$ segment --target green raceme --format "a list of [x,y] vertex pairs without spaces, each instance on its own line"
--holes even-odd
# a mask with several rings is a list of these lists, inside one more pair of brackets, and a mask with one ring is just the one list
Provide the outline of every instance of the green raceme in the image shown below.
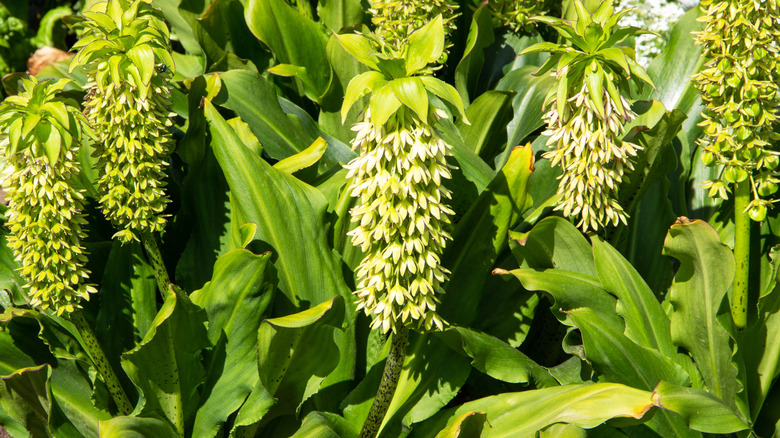
[[724,166],[720,177],[703,183],[711,197],[718,196],[726,200],[730,191],[728,185],[748,180],[751,188],[751,200],[747,207],[751,220],[762,221],[772,203],[769,199],[778,189],[777,169],[779,152],[775,144],[780,137],[774,130],[780,106],[780,96],[778,64],[780,60],[780,6],[775,0],[756,2],[749,0],[737,0],[721,1],[703,0],[700,5],[705,14],[700,19],[706,26],[696,36],[697,43],[702,45],[705,62],[704,69],[691,77],[707,106],[702,123],[705,136],[697,141],[705,151],[702,161],[709,166]]
[[339,40],[346,50],[373,70],[355,78],[349,85],[342,113],[346,113],[358,98],[367,93],[371,94],[370,104],[361,121],[352,128],[357,134],[351,145],[360,155],[347,165],[351,196],[358,198],[358,204],[351,210],[352,220],[358,224],[349,234],[353,244],[364,252],[365,256],[356,271],[357,283],[357,308],[372,317],[371,327],[386,332],[406,326],[420,330],[442,329],[445,323],[435,311],[439,300],[436,296],[439,285],[446,280],[448,271],[442,267],[440,257],[449,235],[449,216],[454,213],[445,203],[451,196],[441,182],[451,177],[446,158],[451,148],[438,135],[433,126],[445,113],[429,104],[428,92],[436,94],[462,110],[462,105],[454,89],[435,78],[421,73],[441,56],[444,44],[444,30],[441,16],[412,34],[405,58],[388,58],[385,62],[404,67],[399,72],[383,69],[379,58],[372,55],[371,40],[361,35],[342,35]]
[[578,20],[572,21],[549,17],[535,17],[537,21],[548,24],[557,30],[569,44],[539,43],[528,48],[522,53],[552,52],[552,56],[545,62],[536,74],[542,74],[552,69],[557,82],[546,95],[544,120],[547,124],[547,145],[553,149],[543,156],[562,169],[558,189],[561,199],[555,208],[567,217],[578,218],[577,226],[584,231],[602,229],[609,225],[626,224],[627,214],[618,202],[618,191],[626,173],[634,168],[633,160],[641,146],[622,140],[626,124],[635,117],[626,98],[629,94],[629,82],[653,84],[642,68],[634,61],[632,48],[617,46],[626,38],[642,31],[632,27],[619,27],[618,22],[626,12],[615,13],[607,1],[591,14],[579,1],[575,1]]
[[96,291],[94,287],[84,283],[90,273],[84,268],[88,258],[80,241],[86,236],[82,227],[86,222],[81,214],[84,199],[83,190],[76,187],[79,168],[76,158],[81,138],[91,130],[75,102],[56,96],[69,81],[39,82],[32,78],[21,81],[23,90],[19,95],[10,97],[0,105],[0,126],[2,130],[0,145],[8,163],[3,175],[3,185],[6,189],[9,206],[7,225],[11,232],[8,242],[21,266],[20,272],[26,281],[31,305],[41,309],[50,309],[57,314],[68,314],[81,307],[80,301]]
[[85,104],[87,116],[99,136],[97,144],[100,200],[104,213],[119,230],[117,237],[126,242],[139,239],[138,233],[161,231],[165,225],[164,209],[168,200],[164,192],[164,170],[171,145],[170,131],[171,104],[169,86],[172,64],[168,31],[160,12],[151,5],[149,0],[111,0],[94,4],[90,11],[83,13],[84,21],[77,25],[84,30],[82,36],[73,48],[79,50],[70,68],[83,63],[89,76],[88,91]]

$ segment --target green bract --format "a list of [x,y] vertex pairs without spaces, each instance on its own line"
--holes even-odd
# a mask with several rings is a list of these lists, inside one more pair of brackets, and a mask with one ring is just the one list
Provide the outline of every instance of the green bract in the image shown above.
[[165,160],[169,153],[171,105],[168,83],[173,65],[170,51],[168,31],[160,11],[152,7],[149,0],[110,0],[94,4],[90,10],[83,13],[84,21],[78,24],[84,31],[81,38],[72,48],[80,50],[70,65],[72,69],[81,64],[85,65],[89,77],[86,113],[100,137],[97,145],[99,178],[98,185],[102,195],[100,200],[104,213],[121,230],[116,234],[124,243],[138,238],[135,232],[153,232],[161,230],[166,222],[161,214],[167,202],[163,189]]
[[[372,13],[372,22],[375,27],[375,33],[383,44],[384,51],[400,52],[405,47],[411,34],[422,27],[431,20],[438,16],[442,17],[445,35],[445,40],[457,28],[454,19],[458,16],[455,12],[458,7],[457,3],[445,0],[378,0],[372,2],[372,8],[368,10]],[[445,44],[444,51],[435,62],[442,64],[446,62],[448,49],[452,45],[448,40]]]
[[758,2],[741,0],[722,1],[702,0],[700,5],[705,14],[699,20],[705,23],[705,29],[696,35],[696,42],[702,45],[706,62],[703,69],[692,77],[706,104],[707,111],[702,122],[706,136],[698,141],[705,151],[701,156],[706,165],[724,165],[719,179],[704,184],[710,195],[728,199],[728,183],[738,183],[749,179],[752,187],[752,199],[748,207],[752,220],[762,221],[771,202],[765,199],[775,193],[780,179],[777,178],[778,152],[772,143],[780,138],[773,128],[778,116],[780,101],[778,62],[780,58],[780,8],[776,0]]
[[371,326],[386,332],[406,326],[420,330],[441,329],[445,323],[436,312],[437,299],[435,295],[439,284],[445,281],[448,271],[440,265],[440,255],[450,234],[446,231],[452,210],[443,202],[451,196],[441,181],[451,175],[446,159],[450,147],[440,139],[432,127],[445,113],[429,104],[429,92],[452,105],[465,117],[461,100],[453,87],[431,76],[415,75],[440,58],[444,45],[444,29],[440,16],[411,35],[403,58],[386,58],[376,54],[371,38],[361,35],[337,35],[338,40],[347,51],[373,70],[354,78],[348,85],[342,112],[344,117],[358,98],[371,93],[369,105],[362,121],[352,128],[358,133],[351,145],[361,154],[347,165],[351,196],[358,198],[358,205],[351,210],[352,220],[359,225],[349,233],[354,245],[360,247],[366,255],[356,271],[358,307],[373,318]]
[[567,216],[579,216],[578,225],[583,231],[600,229],[609,224],[626,223],[627,215],[617,200],[618,189],[626,171],[633,169],[632,158],[641,147],[632,143],[621,140],[625,124],[635,117],[625,97],[629,95],[630,80],[641,86],[643,82],[652,85],[652,81],[633,58],[633,50],[628,47],[614,47],[626,38],[644,31],[634,27],[619,27],[618,22],[627,11],[615,13],[609,2],[603,3],[592,15],[581,2],[575,1],[578,20],[573,22],[551,17],[534,17],[535,21],[549,24],[572,45],[543,42],[527,48],[523,53],[548,51],[553,53],[535,75],[540,75],[554,68],[556,84],[547,94],[545,101],[548,145],[553,147],[544,156],[563,169],[559,182],[558,192],[562,197],[555,209]]
[[54,82],[39,82],[33,77],[21,81],[22,93],[8,97],[0,106],[0,147],[8,162],[3,178],[9,201],[7,225],[11,232],[8,242],[17,260],[22,263],[21,274],[27,281],[31,305],[43,309],[51,309],[57,314],[70,313],[80,307],[79,300],[96,291],[94,287],[81,283],[90,274],[84,267],[87,259],[80,241],[85,235],[81,227],[86,221],[80,216],[84,196],[74,183],[80,171],[75,157],[83,134],[92,135],[86,119],[80,112],[76,102],[55,97],[70,80],[65,79]]

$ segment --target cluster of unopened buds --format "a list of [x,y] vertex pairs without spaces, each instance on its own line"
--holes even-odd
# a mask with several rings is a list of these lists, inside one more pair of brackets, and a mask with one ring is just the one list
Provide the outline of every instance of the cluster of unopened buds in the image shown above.
[[546,1],[530,0],[488,0],[487,5],[495,19],[501,25],[509,27],[513,32],[518,33],[522,32],[529,33],[535,29],[535,23],[529,19],[536,15],[542,15],[546,13],[545,8]]
[[[413,32],[440,15],[442,16],[446,39],[449,39],[449,35],[456,30],[456,23],[458,4],[450,0],[376,0],[371,2],[370,12],[372,16],[372,23],[375,27],[374,33],[382,43],[388,46],[386,50],[397,52],[403,49],[408,38]],[[445,49],[437,63],[442,64],[446,63],[448,56],[448,48],[453,45],[448,41],[445,45]]]
[[698,141],[703,150],[702,161],[709,166],[722,166],[720,178],[703,183],[703,187],[709,190],[709,195],[728,199],[730,191],[729,185],[748,181],[751,188],[751,200],[746,210],[753,221],[762,221],[773,201],[767,199],[777,192],[779,181],[777,173],[780,153],[774,145],[780,137],[774,130],[780,106],[780,73],[777,66],[780,61],[780,7],[776,1],[731,0],[725,1],[702,0],[700,5],[705,13],[700,19],[706,27],[696,35],[696,41],[703,46],[704,68],[692,77],[704,100],[707,110],[701,123],[705,136]]

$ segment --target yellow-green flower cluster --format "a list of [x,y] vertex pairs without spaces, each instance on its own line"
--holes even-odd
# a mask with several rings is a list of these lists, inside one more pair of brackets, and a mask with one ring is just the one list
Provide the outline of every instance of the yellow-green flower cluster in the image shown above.
[[701,93],[707,109],[702,124],[706,137],[700,139],[699,144],[704,150],[702,158],[706,165],[724,165],[720,179],[704,183],[711,196],[728,197],[728,183],[739,183],[749,179],[752,187],[752,200],[748,206],[749,217],[758,221],[762,221],[771,202],[764,198],[776,193],[780,181],[777,177],[778,151],[772,146],[780,137],[774,130],[780,104],[780,70],[780,7],[776,0],[730,0],[724,1],[702,0],[700,5],[705,14],[699,20],[705,23],[705,29],[696,35],[696,42],[702,45],[706,62],[702,71],[692,77]]
[[367,94],[372,95],[362,121],[353,127],[357,134],[351,145],[360,155],[347,165],[350,195],[357,198],[357,204],[351,211],[352,219],[357,225],[349,234],[354,244],[366,254],[356,271],[357,285],[357,308],[372,318],[371,327],[386,332],[406,327],[424,331],[443,328],[446,323],[437,313],[439,285],[447,279],[448,272],[441,264],[440,256],[450,235],[446,231],[452,211],[445,203],[451,194],[441,183],[451,175],[446,159],[450,148],[437,134],[433,127],[447,113],[429,104],[429,92],[454,107],[465,117],[462,101],[453,87],[426,73],[429,64],[438,61],[443,51],[445,38],[441,15],[411,34],[399,58],[387,58],[376,48],[382,41],[377,35],[337,35],[338,40],[346,50],[371,70],[355,77],[348,85],[342,112],[343,119],[356,101]]
[[[564,111],[559,113],[555,94],[548,102],[550,109],[543,115],[548,128],[543,134],[548,136],[547,145],[553,148],[542,156],[551,160],[553,166],[559,165],[562,169],[558,189],[561,199],[555,209],[563,212],[566,217],[576,216],[580,218],[577,224],[584,231],[591,229],[596,231],[610,224],[616,226],[621,222],[626,224],[627,215],[617,200],[619,186],[626,171],[633,170],[632,159],[642,147],[622,139],[625,124],[636,116],[629,108],[628,102],[620,95],[617,103],[605,90],[601,90],[603,102],[599,112],[593,101],[587,84],[583,83],[579,92],[566,100]],[[567,73],[565,69],[556,73],[556,78]],[[603,119],[598,112],[604,113]]]
[[628,47],[614,47],[626,38],[641,31],[636,28],[621,28],[617,24],[626,11],[615,14],[609,2],[605,2],[592,14],[578,1],[574,1],[578,19],[574,22],[550,17],[536,17],[537,21],[549,24],[570,42],[571,46],[546,42],[535,44],[522,53],[547,51],[554,52],[536,74],[541,74],[553,68],[556,85],[549,90],[545,100],[547,130],[543,134],[549,136],[546,144],[553,149],[543,155],[562,168],[558,190],[560,199],[555,209],[563,212],[564,216],[578,218],[577,226],[585,232],[627,222],[627,214],[618,202],[618,192],[627,172],[633,169],[633,158],[642,147],[622,139],[626,123],[636,117],[625,98],[629,91],[629,80],[651,84],[651,80],[633,58],[633,51]]
[[401,325],[411,326],[420,330],[443,329],[444,322],[435,311],[438,301],[435,295],[437,286],[445,280],[449,272],[440,265],[440,255],[449,236],[445,229],[453,211],[443,202],[450,197],[448,190],[442,186],[442,180],[451,178],[446,159],[450,147],[439,138],[429,124],[419,119],[409,108],[402,107],[382,125],[375,125],[368,110],[363,120],[352,128],[358,133],[351,144],[361,154],[347,165],[351,196],[358,198],[358,205],[351,210],[352,220],[358,224],[350,233],[353,245],[360,247],[366,256],[357,269],[357,287],[358,309],[373,317],[372,328],[380,328],[384,333]]
[[79,241],[86,236],[81,226],[87,222],[81,217],[83,193],[75,184],[80,171],[76,158],[82,135],[91,131],[75,101],[62,99],[56,96],[69,81],[39,82],[33,77],[22,81],[22,93],[8,98],[0,106],[0,150],[5,154],[8,164],[3,174],[3,185],[6,189],[9,202],[7,225],[11,232],[8,242],[21,266],[20,273],[26,281],[31,305],[41,309],[51,309],[58,315],[80,309],[80,299],[89,299],[89,294],[96,292],[95,287],[83,283],[90,273],[84,268],[87,260],[84,249]]
[[450,34],[456,30],[455,18],[459,15],[456,11],[458,7],[458,3],[448,0],[376,0],[371,2],[371,6],[369,10],[372,15],[372,23],[375,27],[375,33],[387,46],[385,50],[389,49],[397,53],[405,47],[409,37],[412,33],[441,14],[443,20],[446,40],[444,53],[437,62],[443,65],[447,60],[448,48],[452,46],[448,38]]
[[138,239],[136,233],[155,232],[163,229],[166,220],[162,214],[168,201],[164,193],[164,168],[170,147],[171,103],[168,85],[173,64],[170,52],[169,34],[160,11],[151,6],[150,0],[111,0],[97,3],[88,11],[83,12],[84,21],[78,24],[85,30],[74,48],[79,50],[70,67],[84,63],[89,77],[87,98],[85,103],[87,116],[100,137],[97,145],[100,201],[104,213],[120,231],[115,235],[125,242]]
[[496,20],[503,26],[507,26],[515,33],[522,32],[531,33],[534,29],[534,24],[529,18],[538,15],[542,15],[546,13],[544,0],[488,0],[487,5]]

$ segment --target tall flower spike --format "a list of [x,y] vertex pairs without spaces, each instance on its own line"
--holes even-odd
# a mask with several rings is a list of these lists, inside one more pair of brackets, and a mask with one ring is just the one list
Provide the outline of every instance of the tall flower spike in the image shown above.
[[32,77],[21,81],[21,94],[8,97],[0,106],[0,151],[5,154],[8,166],[4,169],[3,185],[7,190],[9,205],[7,225],[11,232],[8,242],[21,266],[20,273],[26,281],[31,305],[41,309],[52,309],[57,315],[70,314],[80,307],[80,299],[89,299],[89,294],[97,291],[94,287],[83,283],[90,273],[84,268],[87,260],[84,248],[79,241],[86,236],[81,226],[87,222],[81,217],[83,194],[75,185],[80,169],[75,157],[83,134],[92,135],[87,122],[75,101],[63,99],[56,96],[70,80],[65,79],[55,82],[39,82]]
[[776,0],[763,1],[743,0],[718,1],[702,0],[700,6],[705,13],[699,20],[705,23],[704,29],[696,35],[696,42],[702,45],[706,61],[703,69],[692,77],[706,104],[706,112],[700,126],[704,127],[705,136],[698,141],[704,152],[702,158],[705,164],[725,166],[718,180],[708,181],[703,185],[711,195],[728,199],[728,184],[749,180],[752,194],[748,209],[750,219],[762,221],[772,203],[766,199],[776,192],[780,181],[777,176],[778,157],[780,153],[772,144],[780,138],[773,128],[777,120],[780,103],[780,69],[780,7]]
[[419,330],[442,329],[445,323],[436,312],[438,286],[447,279],[448,272],[440,263],[441,254],[449,235],[446,230],[452,210],[444,203],[451,196],[441,182],[451,175],[446,159],[451,147],[439,138],[433,126],[445,113],[429,104],[430,92],[457,109],[465,119],[462,102],[454,88],[431,76],[423,74],[429,64],[439,59],[444,47],[443,21],[440,16],[410,35],[404,58],[381,58],[375,47],[382,42],[374,35],[337,35],[338,40],[347,51],[372,70],[355,77],[348,85],[342,112],[344,118],[355,101],[370,93],[370,102],[361,122],[352,127],[358,133],[351,144],[360,154],[347,165],[350,195],[359,199],[352,211],[352,221],[358,224],[349,234],[353,244],[363,250],[365,257],[357,269],[357,306],[373,319],[370,327],[387,332],[407,327]]
[[609,2],[605,2],[592,14],[577,0],[575,4],[578,19],[574,22],[550,17],[534,17],[534,20],[548,24],[557,30],[572,46],[547,42],[536,44],[526,49],[522,54],[547,51],[554,53],[535,74],[544,74],[553,68],[556,85],[549,90],[544,103],[547,141],[552,150],[543,155],[562,168],[558,190],[561,199],[555,209],[563,211],[565,217],[579,217],[578,225],[585,233],[590,229],[596,231],[610,224],[626,223],[627,215],[618,202],[618,189],[625,176],[625,172],[633,169],[632,159],[642,147],[621,139],[627,122],[635,118],[625,97],[629,95],[629,79],[641,86],[643,82],[652,85],[652,81],[633,58],[633,50],[627,47],[614,47],[627,37],[645,31],[632,27],[620,27],[617,23],[627,11],[615,13]]
[[160,11],[151,6],[151,0],[111,0],[97,3],[83,13],[84,20],[78,24],[84,31],[81,38],[72,48],[80,50],[71,63],[71,70],[78,65],[85,65],[89,78],[86,102],[86,115],[100,136],[97,144],[100,200],[104,213],[120,231],[115,235],[125,242],[139,239],[136,233],[161,231],[166,223],[162,213],[168,201],[164,193],[164,168],[169,153],[171,117],[171,103],[168,82],[172,74],[173,62],[170,52],[169,34]]
[[436,63],[443,64],[447,61],[449,47],[453,46],[449,41],[449,35],[456,30],[455,18],[459,15],[456,11],[458,7],[458,3],[448,0],[372,0],[372,6],[369,10],[372,15],[372,23],[375,27],[375,33],[383,43],[382,49],[391,51],[403,56],[400,52],[405,46],[410,35],[438,16],[442,16],[445,34],[445,44],[444,51]]

